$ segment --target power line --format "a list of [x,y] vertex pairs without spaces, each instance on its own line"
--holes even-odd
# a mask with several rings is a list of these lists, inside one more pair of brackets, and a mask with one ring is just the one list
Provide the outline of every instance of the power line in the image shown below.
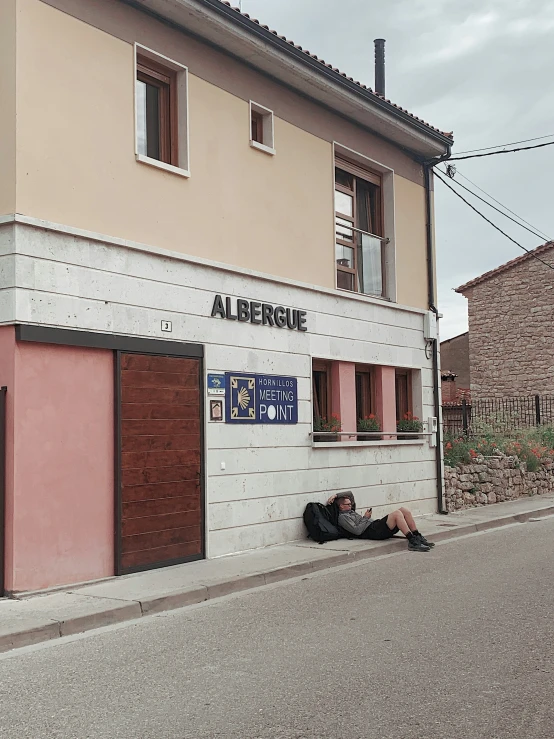
[[[455,172],[471,184],[477,189],[499,205],[518,219],[532,228],[537,228],[528,222],[498,200],[491,195],[465,175],[458,170]],[[541,231],[537,229],[538,234],[547,241],[551,239]]]
[[528,143],[530,142],[554,137],[554,133],[550,135],[547,135],[514,142],[510,142],[505,144],[485,147],[473,150],[468,150],[460,152],[457,152],[458,155],[469,154],[477,152],[486,151],[493,149],[499,149],[503,147],[510,146],[514,146],[523,143]]
[[546,241],[551,240],[547,236],[534,230],[533,228],[529,228],[510,216],[509,215],[490,203],[466,186],[459,182],[457,182],[457,185],[465,190],[485,204],[493,209],[519,226],[525,230],[542,239]]
[[479,154],[474,154],[463,156],[453,157],[448,160],[449,162],[454,161],[485,157],[494,155],[518,152],[521,151],[525,151],[533,149],[542,148],[547,146],[554,145],[554,141],[548,142],[527,147],[522,147],[514,149],[504,149],[502,150]]
[[489,219],[459,193],[450,185],[435,171],[435,176],[460,199],[482,218],[517,246],[534,258],[549,268],[554,270],[554,266],[544,261],[530,250],[525,247],[515,240]]

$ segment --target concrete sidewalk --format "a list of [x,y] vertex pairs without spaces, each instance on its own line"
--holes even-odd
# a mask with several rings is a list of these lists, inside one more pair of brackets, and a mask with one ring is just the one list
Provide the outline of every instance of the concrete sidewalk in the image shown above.
[[[407,551],[404,537],[381,542],[354,540],[340,540],[320,545],[309,540],[302,540],[213,560],[206,560],[105,580],[97,583],[11,599],[0,599],[0,652],[74,634],[155,613],[190,605],[242,590],[253,588],[320,570],[390,553]],[[539,517],[554,514],[554,495],[545,495],[463,511],[444,516],[434,515],[418,517],[418,524],[426,537],[435,542]]]

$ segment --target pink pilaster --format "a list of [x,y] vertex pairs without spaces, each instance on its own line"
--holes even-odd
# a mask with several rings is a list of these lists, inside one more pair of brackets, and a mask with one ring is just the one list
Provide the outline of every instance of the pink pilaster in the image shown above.
[[[332,413],[341,417],[342,431],[351,431],[355,433],[356,429],[356,396],[355,373],[355,364],[346,362],[334,362],[331,371],[332,395]],[[348,440],[350,437],[342,435],[341,440]]]
[[5,586],[7,590],[11,584],[9,577],[13,567],[13,527],[14,505],[14,407],[15,385],[15,354],[16,350],[15,331],[14,326],[0,326],[0,387],[7,386],[5,429],[6,427],[5,444],[5,517],[4,531],[0,531],[0,546],[4,546]]
[[[396,399],[395,376],[395,367],[380,366],[375,368],[375,394],[377,415],[381,420],[383,431],[396,431]],[[391,435],[385,435],[383,439],[393,439],[396,437]]]

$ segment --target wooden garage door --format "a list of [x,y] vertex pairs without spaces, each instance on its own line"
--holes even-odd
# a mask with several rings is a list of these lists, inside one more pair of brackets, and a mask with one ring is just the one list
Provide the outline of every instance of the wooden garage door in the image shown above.
[[203,509],[201,464],[200,359],[121,353],[119,357],[120,393],[120,486],[118,536],[119,561],[118,574],[125,573],[202,558],[204,554]]

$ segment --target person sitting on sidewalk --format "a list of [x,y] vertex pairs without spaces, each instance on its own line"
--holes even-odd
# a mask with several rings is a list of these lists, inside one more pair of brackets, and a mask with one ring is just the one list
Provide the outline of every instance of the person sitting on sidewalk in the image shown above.
[[355,512],[356,505],[353,494],[348,491],[333,496],[327,501],[327,505],[332,505],[338,509],[338,525],[343,529],[358,538],[373,540],[384,540],[392,537],[400,530],[408,540],[408,547],[409,551],[428,552],[435,544],[429,541],[418,531],[417,526],[411,513],[407,508],[402,507],[380,519],[371,519],[372,509],[368,509],[363,516]]

